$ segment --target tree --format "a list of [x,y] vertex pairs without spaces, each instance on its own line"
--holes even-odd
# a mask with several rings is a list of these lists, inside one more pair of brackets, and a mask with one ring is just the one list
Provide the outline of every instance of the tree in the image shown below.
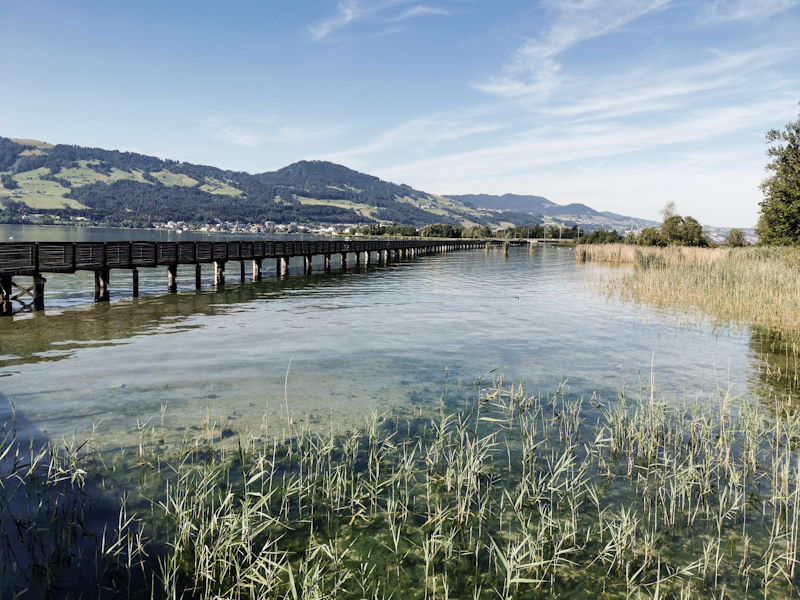
[[687,246],[708,246],[708,241],[703,231],[702,226],[697,220],[690,216],[686,216],[683,220],[680,230],[680,241]]
[[737,228],[733,228],[729,233],[726,239],[727,245],[733,247],[744,247],[747,243],[746,239],[742,230]]
[[668,201],[663,208],[658,212],[661,214],[663,221],[666,221],[677,214],[676,211],[676,205],[674,201]]
[[19,187],[16,181],[12,177],[11,175],[6,174],[2,174],[0,177],[0,183],[2,183],[2,186],[9,190],[17,189]]
[[[680,243],[682,240],[682,228],[684,224],[684,219],[680,215],[672,214],[664,219],[661,228],[661,234],[667,243]],[[666,208],[662,212],[663,214],[666,210]]]
[[770,245],[800,244],[800,114],[798,120],[787,125],[783,131],[773,129],[766,133],[766,142],[771,145],[766,154],[771,159],[765,168],[773,173],[763,181],[760,187],[764,195],[761,205],[761,212],[756,229],[762,243]]
[[665,246],[666,243],[662,236],[660,231],[657,228],[651,227],[642,229],[637,241],[638,245],[645,246]]

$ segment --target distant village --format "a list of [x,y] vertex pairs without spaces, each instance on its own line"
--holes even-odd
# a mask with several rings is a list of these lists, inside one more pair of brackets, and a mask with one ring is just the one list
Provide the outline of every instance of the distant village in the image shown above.
[[164,229],[178,231],[196,231],[212,233],[304,233],[320,235],[362,235],[355,232],[358,224],[338,224],[331,226],[323,226],[313,227],[293,222],[286,224],[277,223],[273,221],[267,221],[263,223],[246,223],[216,220],[212,223],[208,223],[201,226],[194,226],[182,221],[154,222],[150,224],[156,229]]

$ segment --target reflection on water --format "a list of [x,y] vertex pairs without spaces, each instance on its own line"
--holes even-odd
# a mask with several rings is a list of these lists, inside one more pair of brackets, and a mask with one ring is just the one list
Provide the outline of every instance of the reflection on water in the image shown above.
[[752,360],[757,367],[758,378],[755,383],[759,393],[769,398],[777,397],[781,403],[795,404],[800,386],[800,357],[798,357],[798,347],[800,343],[796,335],[764,328],[754,328],[751,333],[751,338],[749,344],[753,354]]
[[343,430],[360,422],[371,407],[412,411],[420,407],[436,407],[447,386],[458,380],[471,383],[493,368],[512,378],[524,378],[530,391],[552,389],[564,378],[574,397],[599,393],[613,398],[621,386],[637,387],[650,377],[653,364],[659,390],[675,398],[692,397],[730,386],[737,395],[746,392],[758,376],[744,332],[674,326],[674,316],[594,296],[587,281],[613,267],[575,263],[570,249],[544,248],[532,253],[520,247],[506,256],[497,251],[455,252],[380,265],[301,275],[194,291],[187,274],[179,294],[164,294],[163,273],[155,273],[146,297],[133,299],[116,292],[112,271],[112,303],[87,305],[85,292],[70,297],[69,284],[48,278],[48,311],[32,316],[0,319],[0,388],[30,424],[22,435],[58,436],[91,429],[95,423],[105,446],[134,445],[142,423],[163,418],[173,440],[211,420],[220,427],[279,431],[288,425],[288,412],[322,426],[332,421]]

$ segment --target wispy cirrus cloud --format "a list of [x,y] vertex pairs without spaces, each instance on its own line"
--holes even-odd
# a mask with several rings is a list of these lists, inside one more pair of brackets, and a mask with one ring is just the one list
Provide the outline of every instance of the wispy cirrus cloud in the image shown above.
[[414,6],[407,9],[398,15],[389,19],[389,22],[395,22],[417,17],[433,15],[448,15],[452,13],[444,9],[430,6],[418,5],[419,6]]
[[359,0],[344,0],[339,3],[339,11],[337,15],[327,18],[316,24],[309,27],[309,31],[314,39],[319,40],[324,38],[333,31],[343,26],[372,12],[371,7],[365,7],[363,3]]
[[[706,94],[733,93],[747,89],[753,76],[768,72],[770,68],[789,57],[800,48],[800,42],[798,48],[792,49],[768,46],[737,52],[706,51],[707,59],[687,66],[670,66],[647,64],[638,65],[628,72],[609,77],[603,74],[595,78],[574,79],[563,85],[560,101],[551,103],[539,109],[543,113],[561,117],[582,117],[594,119],[623,117],[641,113],[656,113],[674,110],[695,102]],[[772,80],[772,87],[781,88],[781,80]]]
[[476,88],[485,92],[507,97],[518,97],[524,95],[549,96],[559,84],[561,67],[557,57],[563,52],[583,42],[618,30],[648,13],[666,8],[673,0],[552,0],[545,5],[553,16],[548,27],[538,36],[524,42],[503,69],[502,74],[490,78],[488,82],[475,84]]
[[765,19],[788,10],[800,4],[799,0],[717,0],[711,4],[702,16],[704,20],[728,21],[739,20],[754,20]]
[[347,126],[342,124],[298,124],[286,123],[273,118],[263,117],[235,116],[231,117],[210,117],[201,121],[199,125],[200,130],[214,139],[232,144],[250,147],[257,147],[268,142],[288,144],[301,144],[313,141],[323,141],[338,137],[347,130]]
[[493,119],[495,108],[476,107],[453,111],[410,120],[400,124],[380,134],[371,142],[343,151],[319,156],[320,159],[356,165],[363,164],[380,152],[401,150],[420,155],[443,144],[468,137],[497,131],[508,125]]
[[[309,31],[313,39],[319,41],[329,36],[333,32],[353,22],[364,19],[380,17],[381,23],[401,21],[416,17],[451,14],[450,11],[438,7],[418,4],[419,0],[381,0],[377,1],[359,0],[343,0],[339,3],[337,14],[324,19],[309,27]],[[408,6],[398,14],[391,15],[387,14],[403,6]]]
[[[719,224],[720,216],[730,217],[733,199],[757,195],[757,184],[762,176],[762,168],[747,168],[764,152],[756,139],[744,158],[738,149],[684,155],[679,148],[698,147],[724,135],[733,135],[762,126],[766,115],[784,115],[792,104],[792,96],[787,93],[773,100],[725,108],[714,107],[690,112],[676,119],[669,119],[658,125],[608,122],[575,122],[535,127],[472,150],[430,157],[371,171],[384,179],[408,183],[417,188],[439,193],[540,193],[560,203],[588,201],[595,208],[648,216],[646,212],[631,207],[630,195],[652,204],[651,217],[656,218],[656,207],[675,194],[686,203],[694,202],[695,206],[685,208],[700,219]],[[732,220],[750,218],[755,202],[745,201],[747,208],[740,210]],[[706,208],[697,206],[698,193],[703,197]]]
[[733,133],[762,123],[766,114],[779,114],[786,111],[788,97],[781,97],[774,100],[742,106],[696,110],[682,117],[657,125],[620,124],[612,122],[570,123],[553,126],[534,127],[476,150],[452,153],[444,156],[416,161],[381,170],[381,175],[411,179],[408,174],[424,179],[470,180],[499,172],[504,173],[560,163],[611,157],[622,154],[639,152],[658,147],[692,141],[703,141],[720,135]]

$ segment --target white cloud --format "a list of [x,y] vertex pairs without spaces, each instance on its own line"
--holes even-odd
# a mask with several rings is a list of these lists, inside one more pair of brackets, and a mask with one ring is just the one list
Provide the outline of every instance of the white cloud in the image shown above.
[[417,0],[384,0],[371,2],[363,0],[343,0],[339,3],[337,14],[309,27],[312,38],[318,41],[323,39],[336,30],[354,21],[376,16],[400,5],[414,4],[393,17],[383,18],[381,22],[396,22],[415,17],[438,15],[447,15],[451,12],[441,8],[416,4]]
[[673,0],[551,0],[546,5],[554,16],[550,25],[541,35],[525,42],[517,51],[509,63],[505,66],[501,75],[490,78],[489,82],[475,85],[482,91],[508,97],[527,95],[546,97],[559,85],[561,65],[556,58],[559,54],[585,41],[611,33],[648,13],[666,8]]
[[581,160],[609,157],[627,153],[640,152],[669,145],[706,140],[761,125],[793,105],[786,96],[774,100],[740,107],[716,108],[695,111],[682,118],[657,124],[620,124],[611,122],[571,123],[534,128],[506,139],[497,144],[470,151],[416,161],[386,169],[381,172],[410,179],[409,172],[427,179],[435,177],[454,180],[501,172],[511,173],[520,169],[535,168]]
[[299,124],[286,123],[273,118],[259,117],[237,116],[233,117],[213,117],[205,119],[199,125],[199,129],[214,139],[238,145],[250,147],[257,147],[267,142],[295,145],[332,139],[338,137],[346,131],[347,126],[340,124]]
[[392,22],[404,20],[410,18],[431,15],[450,15],[449,11],[440,8],[418,5],[407,9],[400,14],[388,20]]
[[388,151],[393,152],[404,150],[419,155],[444,143],[474,135],[497,131],[506,125],[493,120],[494,108],[475,108],[448,112],[410,120],[378,135],[372,142],[341,152],[319,156],[320,159],[357,165],[374,158],[377,153]]
[[253,147],[259,146],[264,141],[264,137],[247,128],[234,126],[219,126],[211,128],[211,134],[214,139],[238,145]]
[[370,12],[369,8],[365,8],[359,0],[343,0],[339,5],[339,14],[324,20],[317,24],[310,27],[309,29],[313,38],[319,40],[325,37],[331,32],[343,26],[352,21],[362,17]]
[[764,19],[785,11],[800,4],[797,0],[717,0],[708,9],[703,16],[706,19],[721,21],[743,20],[753,20]]
[[[769,68],[791,55],[791,50],[771,47],[763,47],[735,53],[707,51],[708,60],[685,66],[640,65],[630,72],[612,77],[605,73],[595,78],[573,79],[565,85],[559,96],[564,99],[550,104],[538,110],[548,114],[562,117],[617,118],[638,113],[663,113],[697,101],[705,95],[747,90],[752,84],[751,76],[768,72]],[[782,81],[772,81],[772,87],[781,87]]]

